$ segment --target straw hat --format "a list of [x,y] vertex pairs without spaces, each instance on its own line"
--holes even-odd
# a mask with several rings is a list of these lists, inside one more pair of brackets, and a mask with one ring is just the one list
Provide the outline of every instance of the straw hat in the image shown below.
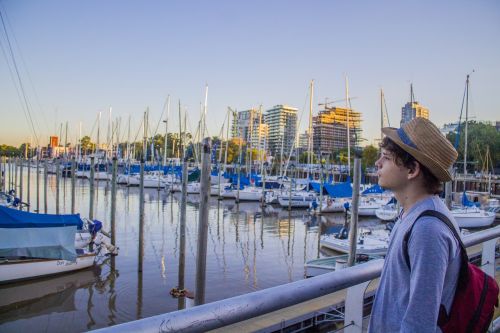
[[398,128],[386,127],[382,129],[382,132],[400,147],[411,155],[441,181],[450,181],[452,178],[449,169],[452,166],[458,155],[456,150],[448,140],[430,120],[418,117]]

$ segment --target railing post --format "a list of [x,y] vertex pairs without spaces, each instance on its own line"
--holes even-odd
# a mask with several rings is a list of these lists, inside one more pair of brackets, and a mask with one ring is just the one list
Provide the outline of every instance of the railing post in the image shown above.
[[361,333],[363,326],[363,315],[364,295],[367,287],[371,281],[367,281],[348,288],[347,291],[345,303],[344,324],[344,333]]
[[490,276],[494,278],[495,276],[496,267],[495,262],[495,249],[498,238],[494,238],[483,243],[482,246],[482,252],[481,267],[484,272]]

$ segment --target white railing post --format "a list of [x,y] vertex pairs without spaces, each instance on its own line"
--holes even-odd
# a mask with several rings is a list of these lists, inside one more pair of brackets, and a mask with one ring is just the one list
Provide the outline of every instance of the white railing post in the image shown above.
[[361,333],[363,326],[363,315],[364,295],[367,287],[371,281],[367,281],[348,288],[345,302],[344,325],[345,326],[344,331],[346,333]]
[[495,264],[495,249],[498,238],[494,238],[483,243],[482,248],[482,252],[481,267],[484,272],[490,276],[494,278],[495,276],[496,265]]

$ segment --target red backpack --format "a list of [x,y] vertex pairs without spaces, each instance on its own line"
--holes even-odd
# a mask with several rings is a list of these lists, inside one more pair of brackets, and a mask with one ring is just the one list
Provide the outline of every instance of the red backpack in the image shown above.
[[487,332],[489,326],[492,320],[494,312],[494,308],[498,306],[498,302],[499,288],[496,280],[488,275],[476,266],[470,263],[467,254],[465,247],[455,228],[449,219],[443,214],[437,211],[431,210],[427,210],[420,214],[405,235],[403,242],[403,250],[407,265],[411,270],[408,252],[408,241],[413,227],[419,218],[425,216],[432,216],[437,218],[446,224],[457,240],[461,249],[461,266],[457,286],[449,315],[446,311],[445,307],[441,304],[437,323],[443,333],[476,332]]

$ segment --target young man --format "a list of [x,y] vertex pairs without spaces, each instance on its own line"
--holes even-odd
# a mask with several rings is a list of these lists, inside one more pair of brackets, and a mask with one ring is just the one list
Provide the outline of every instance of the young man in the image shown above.
[[[391,233],[390,243],[373,306],[368,332],[376,333],[407,332],[440,332],[437,324],[440,311],[449,311],[454,297],[460,266],[460,248],[457,241],[447,226],[435,217],[426,216],[415,220],[424,210],[435,210],[444,214],[458,227],[447,207],[437,195],[441,190],[443,182],[451,180],[451,176],[448,171],[457,157],[457,152],[434,124],[424,118],[417,118],[398,128],[384,128],[382,132],[386,135],[381,144],[381,155],[375,164],[378,168],[379,186],[392,190],[403,210]],[[408,230],[415,223],[407,243],[408,265],[405,255],[403,239]]]

